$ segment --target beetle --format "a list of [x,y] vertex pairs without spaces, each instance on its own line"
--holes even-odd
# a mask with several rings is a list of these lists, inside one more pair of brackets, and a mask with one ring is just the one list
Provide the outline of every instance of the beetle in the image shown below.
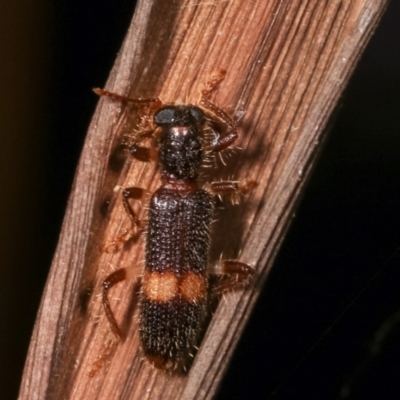
[[[142,279],[139,306],[139,326],[141,345],[146,358],[156,367],[165,370],[185,369],[196,346],[206,310],[210,273],[225,274],[230,277],[215,291],[222,292],[244,282],[255,273],[253,268],[236,260],[220,260],[212,270],[209,266],[210,235],[216,196],[235,196],[245,194],[257,184],[253,181],[222,181],[203,183],[199,172],[206,159],[208,152],[218,153],[230,147],[237,139],[237,124],[228,114],[209,100],[210,95],[224,78],[225,71],[219,70],[210,77],[202,91],[199,106],[169,104],[164,106],[158,98],[129,98],[101,89],[94,89],[98,95],[110,97],[114,100],[139,104],[151,104],[152,114],[151,128],[129,146],[129,152],[137,160],[146,162],[157,158],[160,170],[161,186],[152,194],[148,207],[148,219],[146,232],[145,263]],[[121,339],[122,334],[111,308],[108,296],[110,288],[122,281],[132,277],[133,267],[128,266],[111,273],[103,282],[102,302],[110,326],[115,335]],[[122,196],[124,208],[132,223],[131,233],[118,236],[107,249],[117,249],[121,243],[135,235],[142,225],[129,202],[144,198],[145,189],[138,187],[123,189]],[[226,132],[220,135],[211,143],[206,144],[205,129],[207,122],[204,111],[211,113],[211,120],[226,123]],[[154,148],[142,146],[141,140],[151,137],[156,139]]]

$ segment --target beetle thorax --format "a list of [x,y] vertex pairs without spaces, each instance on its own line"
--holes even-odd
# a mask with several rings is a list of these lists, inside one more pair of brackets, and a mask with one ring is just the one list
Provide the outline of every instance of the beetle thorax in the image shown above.
[[203,151],[203,147],[199,136],[200,134],[199,130],[193,126],[171,126],[165,128],[160,138],[159,153],[159,158],[164,176],[168,178],[183,180],[188,180],[195,179],[198,174],[198,170],[202,161]]

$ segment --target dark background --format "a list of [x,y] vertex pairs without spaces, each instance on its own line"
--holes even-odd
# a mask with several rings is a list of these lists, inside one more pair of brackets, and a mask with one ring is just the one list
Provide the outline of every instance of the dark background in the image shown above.
[[[398,267],[400,259],[400,156],[400,2],[392,2],[368,47],[340,103],[337,119],[297,212],[289,233],[219,392],[218,399],[390,399],[399,397],[400,351],[400,272]],[[126,32],[134,9],[133,1],[59,0],[52,5],[42,0],[5,3],[0,22],[0,94],[1,154],[0,239],[2,262],[0,270],[0,377],[1,399],[16,399],[24,360],[40,298],[56,244],[75,169],[89,122],[97,100],[90,88],[104,84]]]

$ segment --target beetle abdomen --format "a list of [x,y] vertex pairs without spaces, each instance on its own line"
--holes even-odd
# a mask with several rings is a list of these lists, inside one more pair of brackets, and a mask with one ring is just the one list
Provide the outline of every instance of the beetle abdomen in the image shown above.
[[142,284],[142,295],[140,309],[140,332],[143,350],[148,358],[158,367],[166,369],[176,367],[187,359],[196,342],[200,324],[204,316],[207,297],[207,270],[209,243],[209,233],[212,219],[213,203],[212,195],[203,190],[196,190],[183,195],[174,190],[162,188],[155,192],[150,202],[145,271]]

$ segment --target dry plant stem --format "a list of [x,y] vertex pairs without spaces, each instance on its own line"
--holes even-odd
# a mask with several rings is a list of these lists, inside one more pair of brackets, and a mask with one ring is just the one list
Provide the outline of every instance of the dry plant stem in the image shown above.
[[[209,325],[193,365],[186,376],[171,376],[152,368],[143,357],[139,347],[134,305],[130,305],[136,289],[135,280],[117,285],[109,296],[118,319],[127,333],[125,340],[113,348],[113,338],[101,307],[99,282],[114,269],[137,264],[139,276],[143,254],[140,240],[129,248],[111,255],[100,250],[112,238],[123,232],[127,222],[121,207],[120,194],[111,190],[118,185],[125,187],[139,185],[151,192],[159,183],[155,163],[127,162],[122,169],[113,158],[114,148],[120,140],[125,122],[130,123],[127,107],[107,99],[101,99],[91,124],[77,172],[58,246],[37,319],[25,368],[19,399],[204,399],[213,397],[241,332],[267,275],[292,215],[293,209],[320,146],[321,136],[331,113],[386,4],[385,0],[354,0],[188,1],[142,0],[138,5],[133,21],[107,84],[106,89],[125,95],[161,98],[163,102],[198,103],[201,85],[212,70],[227,69],[227,77],[212,100],[233,115],[240,116],[238,145],[244,150],[228,155],[224,178],[230,177],[256,180],[258,184],[237,208],[227,206],[215,227],[212,257],[235,257],[240,253],[240,260],[257,267],[257,275],[251,288],[228,295],[220,303]],[[111,204],[102,218],[100,210],[109,199]],[[102,365],[91,379],[88,375],[94,365]],[[93,293],[91,297],[85,296],[89,287]]]

